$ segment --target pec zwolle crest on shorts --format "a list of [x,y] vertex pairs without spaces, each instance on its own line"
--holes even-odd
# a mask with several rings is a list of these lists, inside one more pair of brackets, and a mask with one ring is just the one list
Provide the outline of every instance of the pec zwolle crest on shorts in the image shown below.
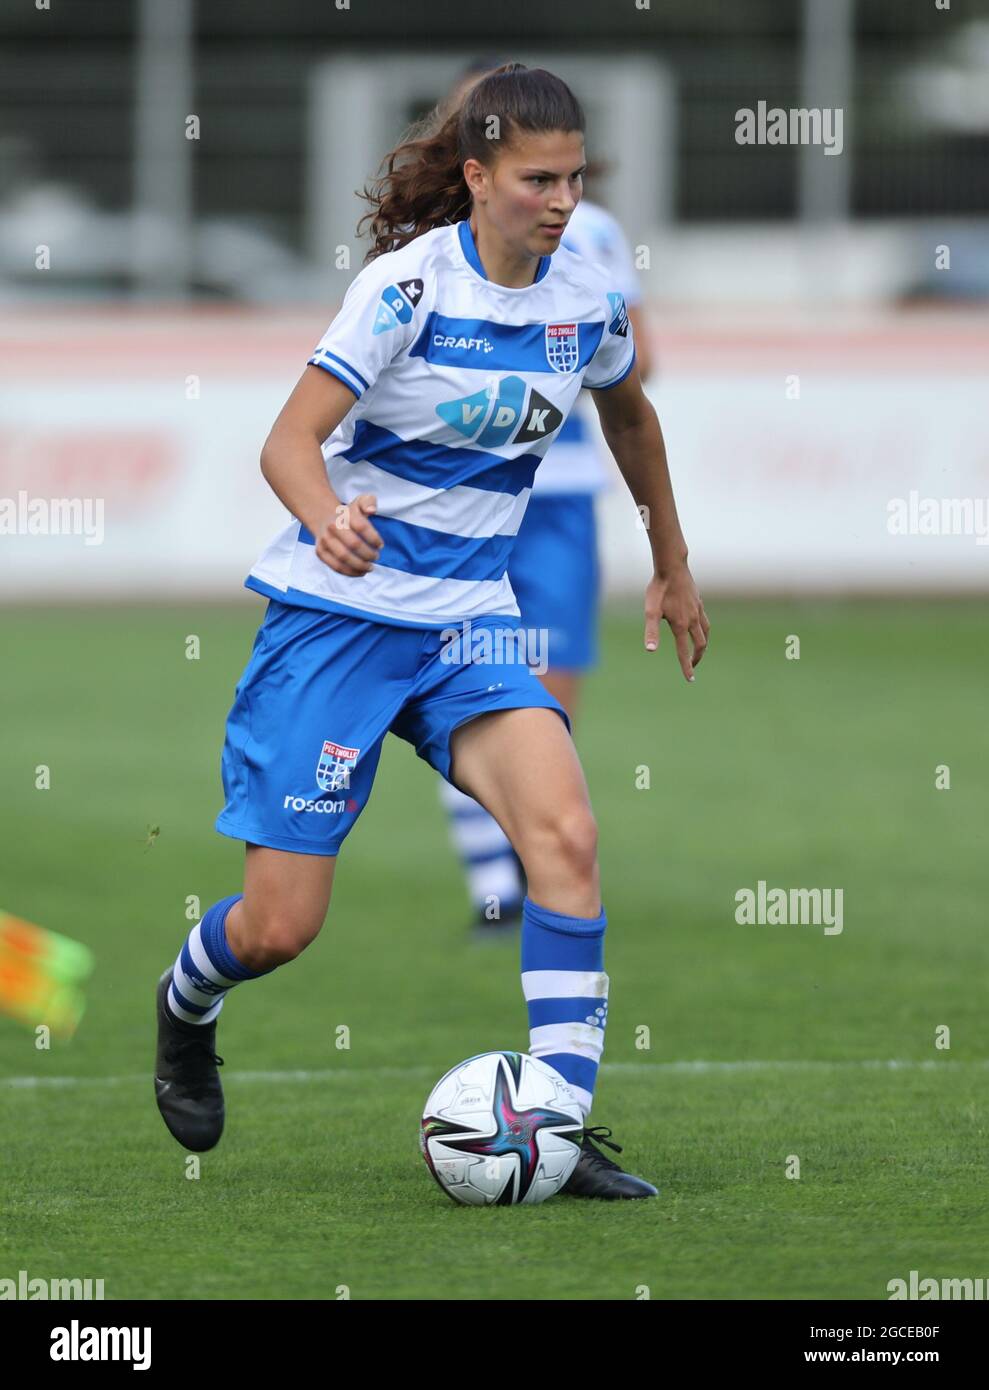
[[575,371],[578,361],[578,325],[574,323],[547,324],[545,330],[546,355],[550,366],[556,373],[567,373]]
[[349,748],[327,740],[323,744],[316,771],[317,783],[321,790],[328,792],[335,792],[348,787],[350,774],[355,767],[360,748]]

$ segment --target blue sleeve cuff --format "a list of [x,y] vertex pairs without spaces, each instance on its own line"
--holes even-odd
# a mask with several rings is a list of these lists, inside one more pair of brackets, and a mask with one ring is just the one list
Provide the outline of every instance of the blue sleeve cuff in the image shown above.
[[355,395],[359,399],[370,384],[360,374],[345,361],[334,354],[329,354],[324,349],[321,353],[315,354],[308,359],[308,363],[329,372],[346,385]]

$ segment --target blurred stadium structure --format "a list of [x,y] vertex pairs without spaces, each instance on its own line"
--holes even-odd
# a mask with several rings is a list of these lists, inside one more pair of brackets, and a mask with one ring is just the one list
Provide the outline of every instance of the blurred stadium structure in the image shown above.
[[[606,165],[589,192],[618,216],[638,257],[659,368],[648,387],[666,433],[680,509],[703,591],[984,590],[988,549],[974,532],[989,502],[985,377],[989,361],[989,0],[904,5],[897,0],[747,0],[747,4],[506,0],[501,5],[297,0],[274,7],[256,0],[78,0],[72,5],[4,11],[0,107],[0,497],[19,526],[0,538],[2,599],[237,595],[251,560],[285,515],[256,468],[261,442],[365,254],[354,229],[363,206],[356,195],[411,120],[427,112],[476,56],[547,66],[570,82],[588,112],[587,156]],[[736,111],[766,106],[842,109],[841,154],[813,145],[737,144]],[[619,478],[602,501],[604,569],[611,591],[640,591],[649,557],[629,496]],[[88,535],[32,535],[24,518],[33,498],[100,502]],[[950,499],[962,530],[927,535],[916,519],[925,499]],[[890,531],[891,505],[914,498],[912,534]]]

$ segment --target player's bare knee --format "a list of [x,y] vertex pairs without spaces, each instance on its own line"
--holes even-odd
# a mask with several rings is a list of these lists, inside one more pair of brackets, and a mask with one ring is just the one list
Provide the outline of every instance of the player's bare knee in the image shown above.
[[592,879],[597,860],[598,833],[595,818],[588,807],[559,812],[533,835],[532,853],[541,860],[549,859],[565,868],[568,876],[575,879]]
[[587,807],[579,811],[569,813],[561,817],[558,828],[561,854],[575,875],[582,877],[591,877],[597,861],[598,829],[595,818]]
[[239,954],[249,969],[266,970],[294,959],[299,956],[317,935],[322,925],[322,918],[318,922],[314,916],[270,909],[246,916],[249,926]]

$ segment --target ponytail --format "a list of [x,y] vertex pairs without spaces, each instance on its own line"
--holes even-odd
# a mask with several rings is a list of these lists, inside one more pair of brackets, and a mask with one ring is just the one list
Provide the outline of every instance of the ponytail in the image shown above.
[[457,107],[451,110],[441,104],[408,130],[401,142],[382,161],[384,172],[358,195],[372,206],[357,225],[358,237],[369,222],[372,245],[365,257],[365,264],[384,253],[400,248],[426,232],[469,216],[473,199],[463,175],[463,165],[471,157],[490,168],[495,164],[499,149],[511,144],[518,132],[585,131],[585,114],[569,87],[552,73],[513,62],[490,71],[472,86]]

